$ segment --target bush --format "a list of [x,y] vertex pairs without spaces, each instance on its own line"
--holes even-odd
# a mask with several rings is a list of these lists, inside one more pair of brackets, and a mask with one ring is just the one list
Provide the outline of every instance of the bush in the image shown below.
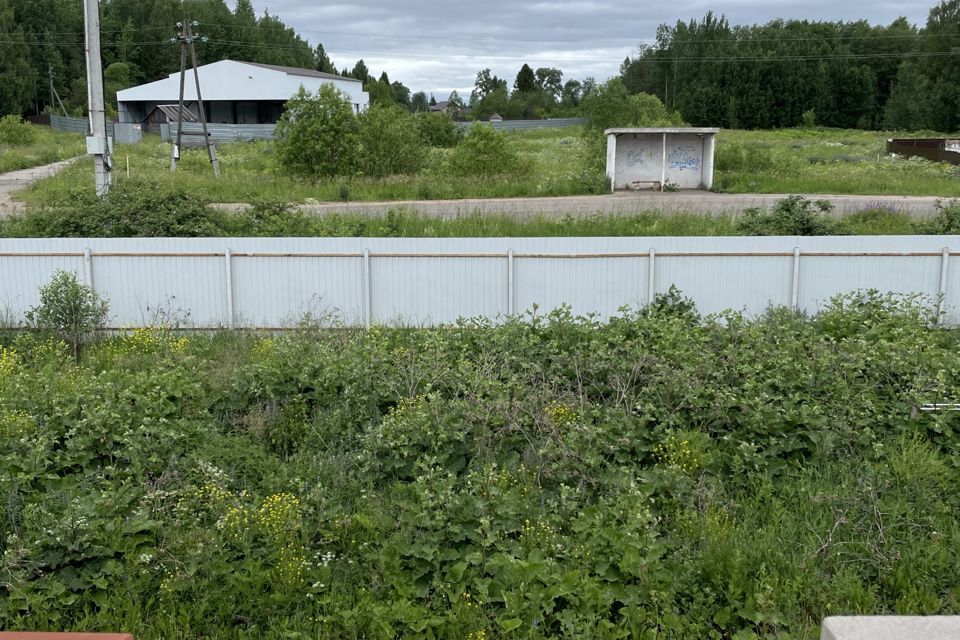
[[359,136],[361,148],[361,165],[366,175],[376,177],[404,174],[408,175],[417,173],[424,165],[428,148],[422,140],[414,116],[405,109],[397,105],[379,105],[370,108],[359,117]]
[[781,200],[769,211],[755,208],[747,210],[737,222],[737,231],[744,235],[761,236],[788,235],[812,236],[821,235],[829,235],[836,230],[837,224],[823,215],[831,210],[832,206],[828,201],[821,200],[812,202],[799,195],[792,195]]
[[523,174],[529,171],[529,166],[525,165],[506,134],[498,131],[488,124],[474,124],[459,145],[454,149],[450,159],[450,170],[456,176],[488,176],[500,174]]
[[420,112],[415,115],[417,129],[423,142],[432,147],[448,148],[456,146],[464,138],[464,129],[452,120],[450,116],[445,113]]
[[12,146],[27,146],[33,143],[37,139],[37,134],[36,130],[32,124],[25,122],[18,115],[8,115],[0,118],[0,144]]
[[51,281],[40,289],[40,303],[27,312],[26,317],[28,324],[38,330],[52,332],[71,346],[75,357],[79,359],[80,349],[92,340],[105,324],[108,312],[108,303],[101,298],[92,287],[79,283],[76,274],[71,272],[57,271]]
[[924,232],[932,234],[944,235],[960,233],[960,201],[954,200],[949,202],[937,202],[937,215],[925,225],[921,224],[919,225]]
[[316,94],[311,94],[301,87],[297,94],[287,103],[287,110],[277,124],[275,148],[280,167],[287,173],[312,178],[355,174],[359,167],[359,140],[357,119],[349,99],[332,85],[324,84]]
[[203,200],[180,190],[148,182],[132,181],[118,184],[106,198],[100,199],[87,190],[77,189],[61,202],[52,207],[29,211],[25,214],[0,221],[0,235],[11,237],[196,237],[229,235],[229,217],[225,214],[209,209]]

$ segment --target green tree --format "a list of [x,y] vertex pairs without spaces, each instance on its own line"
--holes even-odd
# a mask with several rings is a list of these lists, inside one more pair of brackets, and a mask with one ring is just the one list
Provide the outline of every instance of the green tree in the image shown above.
[[366,84],[370,79],[370,73],[368,68],[363,59],[359,59],[350,72],[350,77],[361,81]]
[[529,93],[534,91],[537,89],[536,78],[534,71],[528,64],[524,64],[518,73],[514,83],[514,91],[522,93]]
[[359,117],[359,136],[361,151],[361,165],[364,173],[369,176],[380,177],[402,174],[409,175],[417,173],[425,163],[428,149],[420,137],[415,117],[400,105],[372,106]]
[[556,101],[560,98],[563,88],[563,72],[555,68],[540,67],[535,71],[536,83],[537,89],[551,100]]
[[448,99],[447,109],[452,116],[456,117],[463,112],[466,107],[458,92],[454,89],[451,93]]
[[337,71],[325,50],[323,44],[318,44],[314,51],[314,69],[321,72],[336,75]]
[[359,166],[359,143],[358,124],[349,98],[330,84],[324,84],[314,95],[301,88],[287,104],[287,109],[278,123],[275,147],[279,163],[283,170],[289,173],[313,178],[340,175],[353,175]]
[[8,0],[0,0],[0,41],[4,42],[0,48],[0,114],[20,114],[26,111],[35,96],[35,85],[37,76],[29,61],[29,51],[22,30],[15,22],[13,9]]
[[475,107],[488,96],[499,89],[507,90],[507,82],[494,75],[488,67],[478,72],[475,82],[474,88],[471,93],[471,106]]
[[428,99],[424,91],[420,91],[412,95],[410,103],[410,110],[416,113],[428,111],[429,107]]
[[79,359],[81,348],[93,340],[106,323],[108,311],[108,303],[100,297],[92,287],[80,283],[73,272],[57,271],[47,285],[41,287],[39,304],[28,311],[26,315],[27,324],[38,330],[52,332],[72,347],[75,358]]

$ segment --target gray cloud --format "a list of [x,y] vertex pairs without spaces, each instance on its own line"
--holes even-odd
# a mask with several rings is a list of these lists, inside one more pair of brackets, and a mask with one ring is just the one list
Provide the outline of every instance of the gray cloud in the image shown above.
[[763,23],[775,18],[854,21],[864,19],[876,24],[887,24],[901,15],[922,25],[934,0],[868,3],[861,0],[762,1],[758,0],[680,0],[671,4],[586,0],[540,0],[524,3],[491,0],[481,3],[458,0],[409,0],[403,3],[372,0],[321,5],[299,0],[252,0],[258,13],[267,8],[314,44],[321,41],[338,68],[351,67],[361,56],[376,75],[385,70],[392,80],[400,80],[414,91],[424,90],[443,100],[453,88],[468,95],[478,70],[488,67],[511,83],[522,64],[559,67],[567,78],[595,77],[600,81],[617,74],[620,62],[641,43],[651,41],[659,24],[700,18],[709,10],[726,15],[732,24]]

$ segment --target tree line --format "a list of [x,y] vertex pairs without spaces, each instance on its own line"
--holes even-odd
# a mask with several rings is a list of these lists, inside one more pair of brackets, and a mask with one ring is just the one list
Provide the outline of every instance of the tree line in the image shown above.
[[775,20],[763,25],[731,26],[725,17],[709,12],[703,19],[659,26],[654,44],[642,46],[635,57],[628,57],[621,66],[621,77],[630,92],[654,94],[693,125],[756,128],[790,127],[803,123],[836,127],[955,131],[960,125],[960,0],[948,0],[931,9],[926,25],[920,29],[901,17],[887,25],[870,25],[867,21],[831,22]]
[[[314,47],[279,18],[266,11],[258,16],[249,0],[238,0],[232,11],[223,0],[101,0],[101,40],[108,108],[115,107],[115,94],[120,89],[164,78],[180,69],[180,49],[169,40],[179,33],[177,22],[184,19],[197,22],[196,35],[208,38],[198,48],[199,64],[227,59],[312,69],[362,79],[375,101],[409,104],[411,92],[399,83],[390,83],[385,74],[378,79],[372,77],[361,59],[353,68],[338,72],[321,43]],[[78,0],[0,0],[0,113],[38,113],[56,106],[51,99],[50,78],[68,110],[79,115],[86,109],[87,98],[83,3]]]

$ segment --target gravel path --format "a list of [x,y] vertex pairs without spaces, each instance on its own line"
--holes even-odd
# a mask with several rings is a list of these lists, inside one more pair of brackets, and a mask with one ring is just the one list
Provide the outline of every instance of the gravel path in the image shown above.
[[0,174],[0,215],[5,215],[19,211],[26,207],[23,203],[14,199],[13,192],[23,189],[37,181],[55,175],[80,158],[73,158],[51,164]]

